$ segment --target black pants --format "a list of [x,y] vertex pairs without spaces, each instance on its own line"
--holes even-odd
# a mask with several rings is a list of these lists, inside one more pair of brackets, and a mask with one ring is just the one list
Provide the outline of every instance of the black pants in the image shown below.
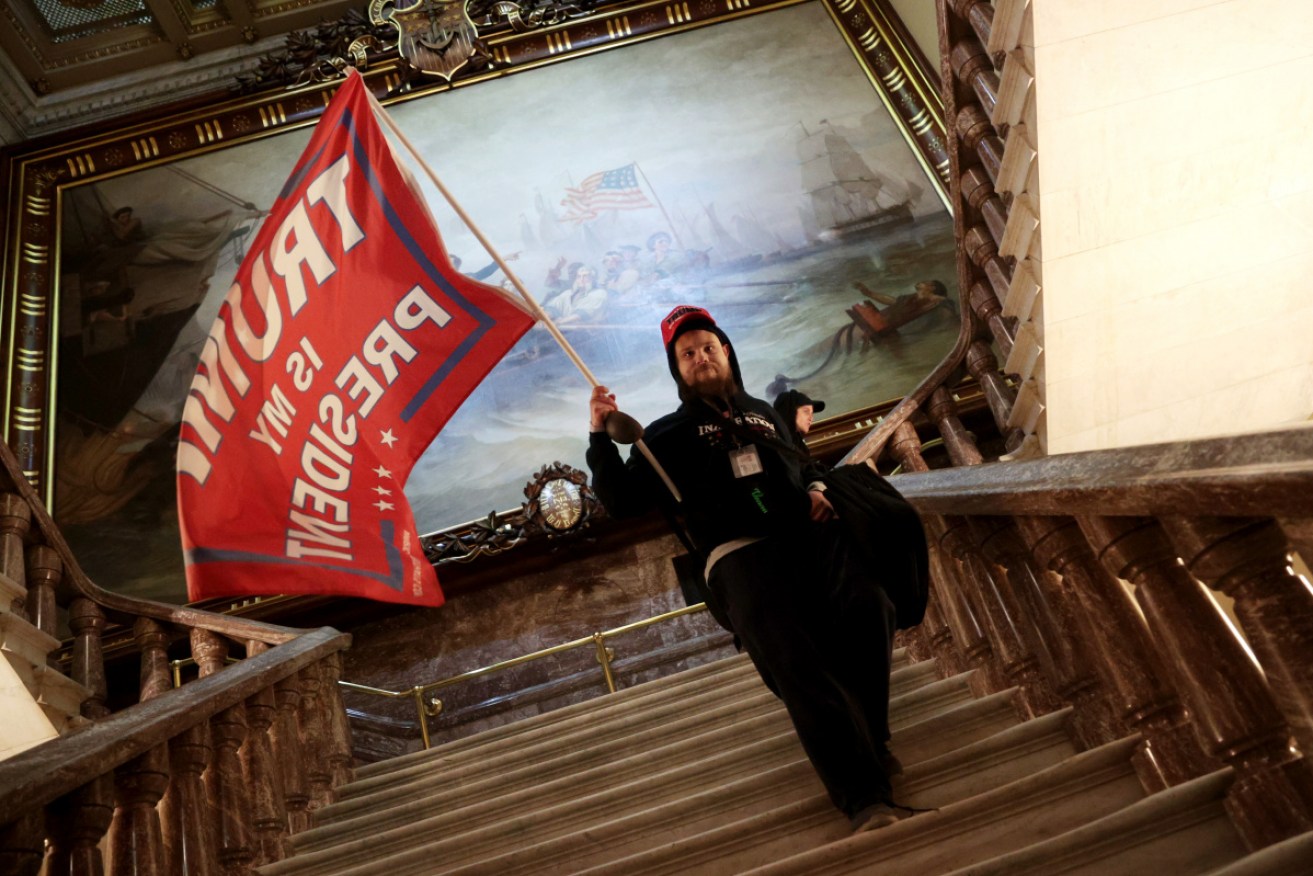
[[814,524],[799,538],[769,538],[732,552],[716,563],[708,583],[724,603],[732,625],[761,675],[783,700],[805,751],[837,807],[848,815],[890,796],[890,785],[879,760],[889,738],[888,717],[889,683],[894,617],[894,608],[837,523]]

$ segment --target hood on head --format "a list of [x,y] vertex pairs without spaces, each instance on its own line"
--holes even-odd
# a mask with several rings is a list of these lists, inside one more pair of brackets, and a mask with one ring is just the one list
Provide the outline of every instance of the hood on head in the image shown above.
[[675,341],[684,333],[694,330],[705,330],[714,333],[722,343],[728,346],[728,358],[736,388],[741,390],[744,384],[735,349],[724,332],[705,309],[690,305],[678,305],[661,322],[662,339],[666,350],[668,368],[677,385],[680,400],[686,402],[696,399],[698,394],[682,380],[674,354]]

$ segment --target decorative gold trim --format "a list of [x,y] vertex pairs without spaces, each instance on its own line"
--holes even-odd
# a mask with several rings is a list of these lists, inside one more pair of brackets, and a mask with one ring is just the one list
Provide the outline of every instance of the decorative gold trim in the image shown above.
[[27,213],[32,216],[41,217],[49,216],[52,209],[52,200],[48,197],[41,197],[33,195],[28,195],[24,202],[24,208]]
[[286,124],[287,120],[286,112],[282,103],[275,103],[269,106],[261,106],[257,108],[261,120],[262,126],[267,129],[274,126]]
[[21,245],[22,261],[31,264],[43,265],[49,263],[49,245],[26,242]]
[[74,178],[91,174],[95,172],[96,168],[93,156],[89,152],[79,155],[71,156],[66,159],[70,174]]
[[[96,182],[312,125],[335,92],[336,85],[322,83],[264,92],[111,130],[99,125],[79,138],[11,152],[11,181],[6,212],[11,233],[4,279],[4,347],[9,350],[4,408],[0,413],[6,435],[15,403],[40,399],[47,413],[47,433],[34,443],[41,449],[20,460],[20,466],[46,472],[44,501],[53,508],[51,495],[59,340],[55,320],[59,312],[60,202],[55,195],[65,187]],[[377,61],[364,72],[371,87],[391,105],[589,55],[743,17],[788,8],[811,0],[731,0],[701,3],[644,0],[610,5],[605,12],[582,15],[551,26],[514,33],[509,27],[487,40],[495,62],[490,67],[444,82],[410,81],[396,59]],[[884,26],[883,0],[814,0],[822,2],[932,183],[938,185],[950,164],[938,154],[925,155],[925,138],[942,128],[942,102],[917,71],[902,63],[911,87],[903,85],[896,94],[927,99],[928,115],[901,110],[890,101],[886,83],[871,73],[871,65],[836,10],[871,19],[860,24],[860,31],[872,31],[881,40],[880,49],[900,58],[910,57],[894,31]],[[24,372],[23,390],[13,378],[16,367]],[[46,351],[37,356],[24,348],[36,346]],[[43,311],[34,302],[43,295],[46,300]]]
[[44,418],[41,409],[19,406],[15,406],[13,412],[14,424],[16,428],[25,431],[34,431],[40,428]]
[[23,292],[20,297],[20,313],[24,315],[38,317],[45,315],[47,311],[47,300],[43,297],[27,292]]
[[20,349],[16,351],[16,365],[19,370],[34,373],[44,370],[45,356],[45,350],[38,350]]
[[627,15],[614,19],[608,19],[606,23],[609,39],[616,39],[632,36],[633,32],[631,22]]
[[139,162],[143,160],[159,157],[160,151],[157,139],[153,136],[149,136],[131,141],[131,146],[133,150],[135,160]]
[[692,20],[692,15],[686,2],[665,6],[666,20],[671,25],[683,24]]
[[568,32],[563,32],[549,33],[544,34],[549,53],[553,55],[570,51],[573,47]]
[[200,122],[195,125],[195,129],[198,141],[203,144],[213,143],[224,139],[224,134],[221,123],[218,119],[213,119],[208,121]]

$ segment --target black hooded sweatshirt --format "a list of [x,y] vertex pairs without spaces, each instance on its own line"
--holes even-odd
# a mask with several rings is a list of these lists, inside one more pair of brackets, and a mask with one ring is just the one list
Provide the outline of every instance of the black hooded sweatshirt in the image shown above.
[[[724,416],[703,399],[686,399],[677,410],[646,426],[645,442],[681,492],[683,503],[677,507],[667,488],[636,448],[624,462],[618,449],[605,432],[591,434],[586,458],[593,475],[592,487],[609,513],[619,518],[642,514],[661,502],[681,514],[695,546],[704,556],[719,545],[732,540],[794,533],[809,520],[810,504],[795,455],[736,435],[723,427]],[[734,421],[747,429],[791,445],[789,430],[771,405],[740,390],[730,400]],[[735,478],[730,453],[744,446],[754,446],[764,469],[758,474]]]

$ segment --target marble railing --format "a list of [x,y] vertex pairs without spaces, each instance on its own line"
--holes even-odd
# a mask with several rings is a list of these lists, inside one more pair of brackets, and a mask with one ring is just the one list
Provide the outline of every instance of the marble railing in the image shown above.
[[[48,640],[71,634],[67,671],[82,693],[81,716],[70,731],[0,762],[0,873],[103,874],[102,849],[108,839],[110,873],[136,875],[244,873],[283,856],[286,836],[310,826],[311,811],[334,801],[335,791],[351,774],[349,731],[336,683],[341,673],[340,654],[351,638],[333,629],[300,630],[131,598],[99,589],[82,571],[6,445],[0,446],[0,574],[13,601],[4,608]],[[175,688],[169,667],[170,655],[189,655],[199,667],[194,680]],[[230,649],[247,658],[227,667]]]
[[1001,38],[1017,42],[1030,6],[1025,3],[1006,3],[996,31],[996,6],[986,0],[939,0],[942,93],[949,130],[957,136],[948,137],[949,191],[958,246],[957,279],[963,302],[963,318],[956,344],[942,362],[846,455],[844,462],[876,461],[894,443],[916,442],[911,420],[927,417],[940,432],[956,465],[979,463],[983,457],[958,440],[963,433],[951,388],[968,372],[978,382],[1009,457],[1038,456],[1042,451],[1035,434],[1042,422],[1043,406],[1037,388],[1042,385],[1042,349],[1035,327],[1039,324],[1038,277],[1031,254],[1039,248],[1038,219],[1028,214],[1025,193],[1034,177],[1036,157],[1024,121],[1033,116],[1034,98],[1026,59],[1018,47],[1010,51],[992,48]]
[[[929,470],[914,440],[893,445],[905,472],[893,481],[922,514],[932,546],[933,593],[924,624],[906,636],[905,646],[919,659],[935,656],[945,674],[974,668],[983,693],[1019,687],[1021,707],[1032,716],[1071,706],[1077,743],[1088,748],[1131,734],[1140,734],[1134,765],[1149,792],[1229,766],[1234,773],[1226,808],[1246,842],[1255,850],[1313,828],[1313,769],[1304,753],[1313,752],[1313,589],[1291,566],[1313,552],[1313,430],[1299,430]],[[1238,633],[1208,590],[1226,595],[1239,626]]]

